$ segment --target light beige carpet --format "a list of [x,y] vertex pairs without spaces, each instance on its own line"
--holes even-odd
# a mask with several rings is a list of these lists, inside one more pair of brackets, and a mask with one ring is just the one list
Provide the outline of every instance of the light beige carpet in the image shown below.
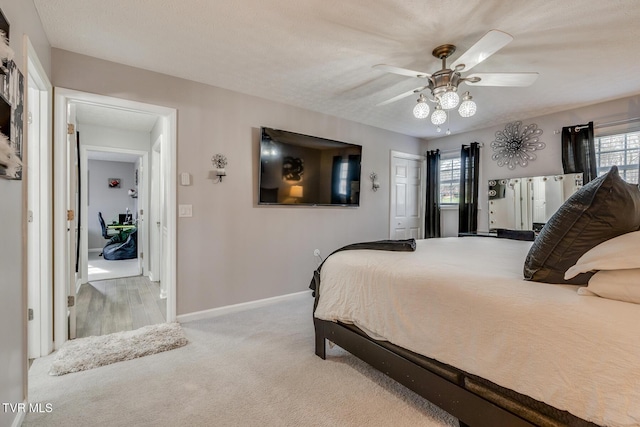
[[177,323],[165,323],[154,325],[149,325],[135,330],[119,332],[100,336],[91,336],[68,341],[55,353],[55,358],[52,363],[49,371],[49,375],[61,375],[96,368],[114,363],[146,356],[181,347],[188,343],[181,326]]
[[63,376],[51,376],[47,374],[53,358],[49,356],[35,361],[29,373],[29,402],[51,403],[51,413],[27,413],[23,426],[257,426],[299,427],[310,426],[397,427],[456,426],[458,421],[336,346],[328,351],[327,361],[315,356],[312,317],[313,300],[310,295],[304,294],[283,302],[209,319],[181,324],[190,344],[178,349]]

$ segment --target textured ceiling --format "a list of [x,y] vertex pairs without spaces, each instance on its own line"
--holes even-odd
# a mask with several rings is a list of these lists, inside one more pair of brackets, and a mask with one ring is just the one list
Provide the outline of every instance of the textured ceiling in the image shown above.
[[640,93],[640,53],[636,44],[640,37],[640,1],[636,0],[319,0],[146,0],[34,0],[49,40],[54,47],[167,74],[265,98],[410,135],[429,138],[441,136],[428,121],[414,119],[411,113],[416,97],[412,96],[378,108],[375,104],[424,84],[420,79],[382,73],[371,66],[381,63],[432,73],[440,68],[440,61],[430,55],[434,47],[448,42],[458,47],[454,60],[492,28],[512,34],[514,41],[475,68],[474,72],[537,71],[539,79],[528,88],[470,87],[479,111],[473,118],[462,119],[455,112],[448,123],[453,133],[472,130]]
[[142,112],[110,107],[99,106],[91,104],[78,102],[76,104],[76,119],[79,125],[86,124],[97,125],[128,130],[144,132],[150,132],[159,118],[155,115]]

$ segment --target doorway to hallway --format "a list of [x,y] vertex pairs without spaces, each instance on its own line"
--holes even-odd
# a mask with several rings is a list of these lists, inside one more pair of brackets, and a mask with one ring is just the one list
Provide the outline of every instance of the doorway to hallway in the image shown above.
[[[61,189],[54,201],[54,212],[74,211],[75,207],[69,202],[75,199],[69,196],[70,189],[68,175],[64,172],[73,166],[61,148],[65,146],[66,134],[69,111],[81,112],[85,106],[101,110],[99,116],[106,117],[120,116],[124,113],[156,116],[158,120],[152,131],[148,133],[147,155],[151,144],[160,134],[164,145],[162,151],[164,155],[160,160],[167,166],[162,169],[165,185],[161,190],[167,213],[163,226],[167,229],[166,242],[157,249],[163,251],[162,258],[167,260],[165,265],[166,273],[162,275],[163,288],[166,287],[166,312],[165,321],[175,321],[175,259],[176,195],[175,180],[171,179],[175,174],[176,110],[168,108],[59,88],[56,88],[55,105],[55,120],[57,132],[54,137],[57,151],[54,160],[56,174],[53,179]],[[63,256],[56,257],[55,294],[54,298],[56,334],[55,347],[59,348],[68,338],[67,332],[78,316],[78,305],[74,304],[73,310],[67,307],[67,301],[77,302],[81,284],[88,282],[89,249],[88,245],[89,231],[87,208],[91,202],[86,193],[86,182],[91,181],[90,172],[85,179],[79,181],[85,183],[84,190],[80,190],[80,209],[84,208],[85,215],[81,216],[80,221],[73,215],[66,216],[54,215],[54,245]],[[138,239],[146,252],[139,255],[143,275],[148,273],[148,259],[153,249],[149,248],[147,216],[149,211],[149,180],[143,180],[149,165],[142,165],[140,178],[145,188],[139,191],[139,205],[136,212],[138,219]],[[68,267],[75,259],[67,243],[69,230],[77,230],[80,236],[80,257],[78,270],[74,273]],[[86,165],[80,164],[80,176],[88,171]],[[82,133],[83,120],[81,113],[77,125]],[[76,299],[69,298],[70,288]],[[122,151],[132,147],[116,147]],[[85,141],[87,136],[82,136],[81,141]],[[85,118],[85,128],[89,121]]]

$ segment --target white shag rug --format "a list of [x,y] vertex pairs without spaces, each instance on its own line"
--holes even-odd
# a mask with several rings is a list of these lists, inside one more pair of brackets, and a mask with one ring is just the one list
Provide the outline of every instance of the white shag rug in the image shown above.
[[57,352],[56,356],[50,367],[49,374],[55,376],[86,370],[122,361],[129,360],[182,347],[188,343],[183,331],[179,323],[163,323],[144,327],[131,331],[119,332],[101,336],[94,336],[67,341]]

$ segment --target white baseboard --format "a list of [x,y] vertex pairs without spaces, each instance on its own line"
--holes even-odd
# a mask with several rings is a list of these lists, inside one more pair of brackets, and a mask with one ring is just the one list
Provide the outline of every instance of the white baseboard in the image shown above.
[[96,252],[100,253],[104,250],[101,248],[94,248],[92,249],[88,249],[88,252]]
[[248,309],[256,308],[272,304],[278,302],[298,297],[298,296],[306,294],[311,294],[311,290],[299,292],[275,297],[274,297],[237,304],[206,310],[180,315],[177,316],[177,322],[182,323],[211,318]]

